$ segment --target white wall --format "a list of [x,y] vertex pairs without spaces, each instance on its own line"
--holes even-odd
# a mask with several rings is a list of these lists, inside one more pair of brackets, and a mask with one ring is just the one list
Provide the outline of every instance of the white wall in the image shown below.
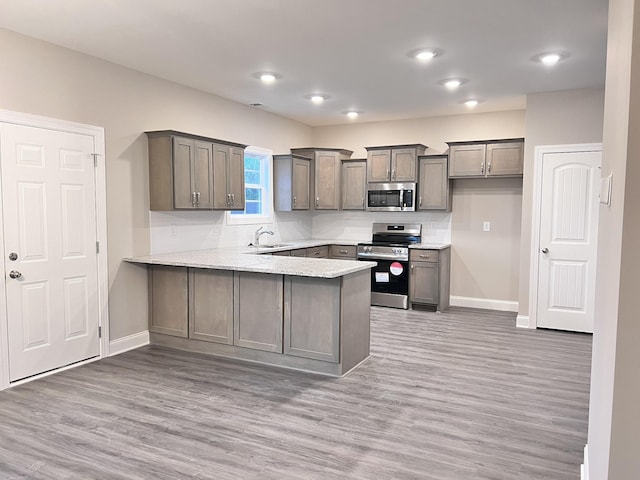
[[640,93],[638,86],[640,79],[640,0],[610,0],[603,142],[603,175],[613,174],[613,188],[611,205],[600,208],[596,310],[593,344],[588,443],[589,480],[630,480],[640,478],[640,462],[638,434],[640,430],[640,351],[638,344],[640,337],[640,324],[638,310],[638,286],[640,282],[640,188]]
[[[147,279],[146,268],[121,262],[123,257],[147,254],[150,250],[147,141],[143,131],[173,129],[267,148],[277,152],[286,152],[291,145],[311,143],[311,128],[275,115],[162,80],[82,54],[0,29],[0,57],[2,61],[2,73],[0,77],[0,108],[105,127],[107,186],[110,332],[112,341],[147,329]],[[182,216],[177,214],[167,222],[175,225],[173,242],[177,245],[190,245],[193,232],[199,228],[217,228],[220,224],[220,214]]]

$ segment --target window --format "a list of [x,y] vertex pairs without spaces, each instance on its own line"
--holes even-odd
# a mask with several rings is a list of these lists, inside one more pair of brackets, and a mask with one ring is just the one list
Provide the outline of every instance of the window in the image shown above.
[[272,194],[270,186],[271,182],[271,151],[256,147],[250,146],[245,149],[244,160],[245,202],[245,211],[231,211],[227,212],[227,224],[258,224],[272,221]]

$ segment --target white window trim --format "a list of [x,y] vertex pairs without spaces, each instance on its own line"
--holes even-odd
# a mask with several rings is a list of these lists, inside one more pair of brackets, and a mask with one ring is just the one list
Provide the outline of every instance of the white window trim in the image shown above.
[[273,158],[272,160],[273,151],[268,149],[253,146],[249,146],[245,149],[245,153],[255,154],[269,157],[269,166],[267,174],[266,184],[268,185],[268,192],[267,205],[269,210],[267,215],[232,215],[230,211],[226,211],[226,216],[225,223],[230,226],[235,225],[253,225],[273,223],[273,184],[272,180],[273,172]]

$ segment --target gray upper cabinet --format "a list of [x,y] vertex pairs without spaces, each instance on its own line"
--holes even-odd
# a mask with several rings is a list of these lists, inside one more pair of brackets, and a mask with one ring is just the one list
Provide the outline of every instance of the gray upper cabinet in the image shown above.
[[449,142],[449,178],[460,178],[512,176],[521,176],[523,172],[524,146],[524,138],[514,139],[498,140],[471,142]]
[[[244,209],[244,145],[236,144],[171,130],[147,132],[149,151],[149,174],[150,210],[166,211],[185,209]],[[216,199],[221,195],[225,200],[228,193],[235,194],[236,201],[242,204],[217,206]],[[225,161],[234,161],[230,165],[225,164],[225,170],[221,171],[217,168],[216,153],[220,159],[220,151]]]
[[417,210],[436,210],[451,211],[452,191],[448,174],[448,155],[430,155],[419,157],[419,174],[418,189]]
[[367,163],[365,159],[354,159],[342,162],[342,210],[365,210],[365,206],[367,182]]
[[274,208],[277,211],[310,210],[310,196],[311,158],[305,157],[298,155],[289,154],[285,155],[273,155],[274,176]]
[[222,144],[213,144],[213,167],[214,197],[213,208],[224,210],[244,210],[245,205],[244,184],[244,148],[240,148]]
[[327,148],[319,148],[309,147],[291,149],[292,154],[311,158],[312,164],[310,185],[312,185],[311,200],[311,208],[318,210],[339,210],[341,206],[341,165],[343,160],[348,160],[351,156],[353,152],[348,150]]
[[418,156],[423,155],[427,147],[421,144],[415,144],[411,145],[386,146],[374,147],[366,147],[368,154],[367,162],[368,164],[368,182],[416,182],[418,169]]

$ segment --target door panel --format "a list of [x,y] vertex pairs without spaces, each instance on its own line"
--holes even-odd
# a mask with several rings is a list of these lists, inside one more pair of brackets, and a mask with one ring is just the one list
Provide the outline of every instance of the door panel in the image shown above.
[[601,152],[574,152],[570,153],[549,153],[544,155],[543,160],[539,266],[538,304],[537,327],[589,332],[593,330],[597,243],[599,166],[601,161]]
[[392,163],[391,161],[392,169],[391,180],[399,182],[405,181],[414,182],[416,181],[416,173],[417,169],[416,160],[416,149],[412,148],[405,149],[393,149],[392,152]]
[[310,161],[294,158],[292,164],[292,187],[293,201],[292,210],[308,210],[310,207]]
[[[98,296],[96,240],[95,173],[93,162],[93,137],[15,125],[2,124],[0,128],[3,228],[5,244],[4,259],[5,272],[20,272],[18,279],[7,275],[6,287],[9,346],[10,382],[96,356],[100,354],[98,332]],[[17,254],[17,260],[11,261],[8,255],[13,252]]]
[[228,175],[228,190],[231,195],[231,207],[235,210],[244,210],[245,204],[244,165],[244,152],[242,149],[230,147]]
[[214,209],[228,209],[230,203],[227,190],[227,167],[229,159],[229,147],[224,145],[213,144],[213,187]]
[[174,195],[174,208],[179,209],[189,209],[194,208],[194,204],[192,174],[192,166],[194,155],[194,141],[178,137],[174,137],[173,142],[173,147],[174,151],[173,156]]
[[317,152],[316,155],[315,175],[316,209],[330,209],[337,210],[339,207],[340,183],[340,161],[338,152]]
[[384,150],[377,150],[369,152],[367,162],[368,182],[385,182],[390,180],[391,149],[386,149]]
[[342,163],[342,210],[365,210],[366,186],[366,161],[357,162],[350,161]]
[[213,209],[213,190],[212,186],[213,180],[213,171],[212,144],[203,142],[195,142],[195,149],[193,175],[193,189],[197,195],[197,208],[204,209]]
[[485,172],[485,166],[486,144],[462,145],[451,146],[449,152],[449,178],[458,177],[484,176]]

